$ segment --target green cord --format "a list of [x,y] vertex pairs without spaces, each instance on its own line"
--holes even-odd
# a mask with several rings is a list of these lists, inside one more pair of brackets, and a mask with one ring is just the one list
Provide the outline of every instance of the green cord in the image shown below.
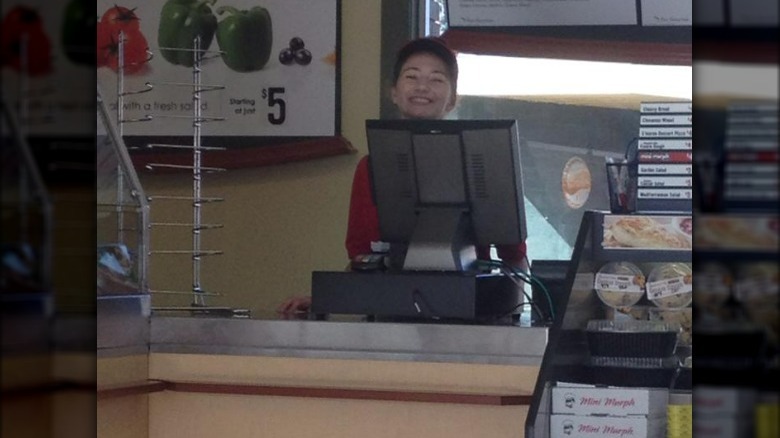
[[550,315],[553,320],[555,320],[555,312],[553,302],[550,293],[544,284],[536,277],[531,274],[527,274],[503,262],[492,260],[478,260],[478,263],[487,265],[488,266],[501,268],[502,267],[508,268],[512,273],[527,283],[531,284],[532,283],[537,285],[544,293],[549,305]]

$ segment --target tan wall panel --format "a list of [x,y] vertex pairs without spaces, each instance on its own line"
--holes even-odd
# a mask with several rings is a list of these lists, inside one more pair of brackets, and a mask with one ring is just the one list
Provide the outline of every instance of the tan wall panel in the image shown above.
[[96,357],[95,353],[74,352],[57,352],[53,354],[52,375],[54,380],[62,380],[75,381],[89,383],[94,383],[96,378]]
[[[104,399],[97,404],[96,421],[97,437],[102,438],[149,438],[149,395],[137,395],[110,399]],[[171,437],[184,436],[173,434],[164,436]]]
[[[107,438],[148,438],[148,395],[144,394],[113,398],[97,400],[96,421],[97,436]],[[97,359],[97,377],[98,387],[114,386],[126,383],[140,382],[148,379],[148,355],[134,355],[121,357],[101,358]]]
[[489,406],[404,402],[365,401],[226,395],[213,395],[166,392],[150,395],[150,438],[157,438],[178,436],[187,438],[224,437],[236,438],[253,437],[273,438],[278,437],[313,438],[395,438],[399,437],[452,438],[515,438],[522,435],[527,408],[523,406]]
[[454,391],[485,394],[501,394],[524,395],[532,394],[538,373],[538,366],[524,366],[469,364],[351,360],[210,355],[172,354],[152,353],[150,357],[150,379],[171,380],[297,386],[333,387],[355,389],[389,389],[415,391]]
[[49,438],[52,430],[52,398],[50,394],[41,394],[24,397],[16,397],[9,400],[3,399],[0,409],[2,413],[0,420],[0,436],[5,437]]
[[46,384],[52,381],[51,373],[52,363],[52,359],[50,353],[35,353],[31,354],[10,355],[7,357],[3,357],[0,366],[2,372],[0,381],[3,389],[27,387]]
[[98,386],[109,386],[124,383],[142,381],[148,379],[149,373],[148,364],[149,358],[147,354],[139,355],[108,358],[99,358],[97,361],[97,380]]
[[53,399],[53,433],[50,438],[62,438],[93,437],[96,433],[96,393],[88,391],[62,391],[54,394]]

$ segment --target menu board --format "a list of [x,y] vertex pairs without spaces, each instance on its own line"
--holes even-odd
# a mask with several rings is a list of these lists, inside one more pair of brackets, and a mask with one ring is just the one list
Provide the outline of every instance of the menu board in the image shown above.
[[640,124],[637,150],[637,174],[638,178],[637,201],[637,211],[643,212],[666,211],[692,211],[692,165],[693,161],[692,130],[692,102],[641,102],[640,107]]
[[533,26],[599,25],[637,25],[637,10],[635,1],[616,0],[455,0],[449,0],[447,2],[449,27]]
[[[97,79],[110,110],[117,110],[117,93],[123,93],[123,120],[152,119],[143,123],[127,123],[123,125],[124,136],[192,136],[195,95],[194,37],[199,36],[203,55],[199,72],[200,90],[198,103],[203,120],[225,119],[215,123],[204,123],[202,135],[225,138],[290,137],[319,137],[338,135],[338,60],[339,0],[210,0],[202,1],[160,0],[127,3],[114,0],[97,0]],[[117,44],[117,30],[124,31],[124,66],[122,87],[117,87],[119,76]],[[235,142],[227,141],[222,146],[229,146]]]

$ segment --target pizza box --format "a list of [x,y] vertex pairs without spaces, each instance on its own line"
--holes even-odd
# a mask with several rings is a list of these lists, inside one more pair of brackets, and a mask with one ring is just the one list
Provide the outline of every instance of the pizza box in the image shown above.
[[666,438],[666,417],[649,418],[643,416],[631,417],[589,416],[558,414],[553,414],[550,418],[550,438],[565,438],[610,437],[629,438],[633,437],[650,438]]
[[749,437],[753,436],[753,425],[754,419],[752,415],[742,415],[738,416],[724,415],[700,415],[696,414],[693,419],[693,436],[700,438],[722,438]]
[[669,390],[665,388],[635,388],[613,387],[597,387],[590,385],[568,385],[560,383],[552,389],[552,414],[594,415],[606,415],[619,417],[635,415],[654,417],[665,416],[668,403]]
[[694,415],[727,415],[752,414],[756,401],[757,393],[755,389],[749,388],[725,387],[701,386],[697,386],[693,394]]

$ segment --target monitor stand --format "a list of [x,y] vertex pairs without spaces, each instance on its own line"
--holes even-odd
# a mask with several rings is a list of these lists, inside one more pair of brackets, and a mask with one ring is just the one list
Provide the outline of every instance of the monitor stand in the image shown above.
[[471,232],[471,222],[470,217],[465,209],[454,207],[432,207],[419,210],[415,226],[403,264],[403,270],[410,271],[469,271],[474,269],[477,258],[474,242]]

